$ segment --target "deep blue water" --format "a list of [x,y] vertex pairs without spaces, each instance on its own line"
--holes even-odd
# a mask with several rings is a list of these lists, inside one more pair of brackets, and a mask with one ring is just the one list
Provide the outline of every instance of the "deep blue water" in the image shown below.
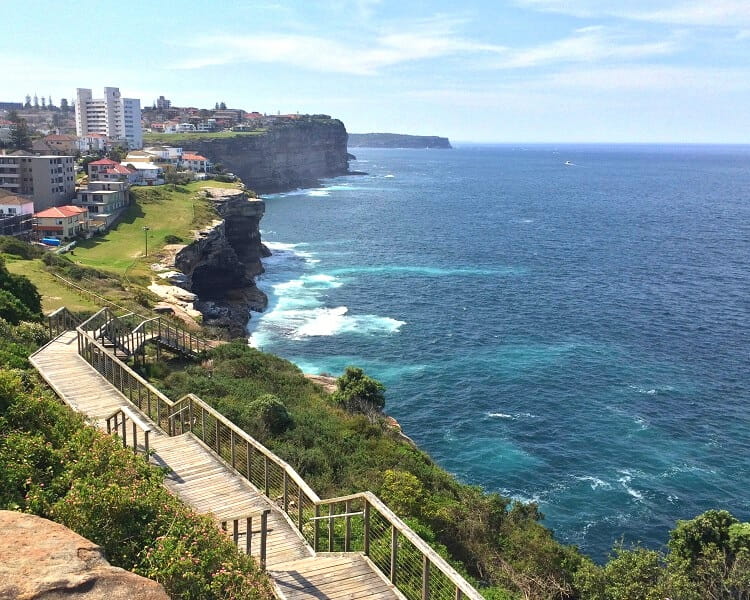
[[559,539],[576,544],[600,561],[619,538],[660,548],[677,519],[692,517],[711,507],[727,508],[745,521],[750,515],[750,147],[562,146],[468,146],[449,151],[357,149],[353,167],[370,173],[327,181],[321,188],[268,197],[262,235],[274,251],[259,285],[271,295],[271,309],[251,321],[252,343],[297,363],[306,371],[339,374],[347,364],[360,365],[387,385],[387,410],[436,461],[464,481],[521,499],[537,501]]

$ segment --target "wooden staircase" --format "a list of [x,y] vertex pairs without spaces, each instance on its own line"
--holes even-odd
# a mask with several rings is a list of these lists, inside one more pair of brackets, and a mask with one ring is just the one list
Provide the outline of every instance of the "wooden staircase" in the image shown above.
[[[259,558],[273,580],[277,597],[286,600],[308,598],[340,600],[359,598],[425,600],[481,600],[482,596],[379,500],[369,492],[322,501],[291,467],[193,394],[173,402],[120,361],[113,349],[102,345],[102,321],[108,322],[108,315],[99,314],[72,330],[70,316],[60,312],[49,330],[60,335],[32,355],[30,361],[65,404],[82,413],[98,428],[117,432],[137,450],[143,450],[147,438],[151,462],[168,469],[164,485],[200,513],[212,514],[219,524],[223,522],[239,547]],[[172,342],[185,351],[191,348],[179,339]]]

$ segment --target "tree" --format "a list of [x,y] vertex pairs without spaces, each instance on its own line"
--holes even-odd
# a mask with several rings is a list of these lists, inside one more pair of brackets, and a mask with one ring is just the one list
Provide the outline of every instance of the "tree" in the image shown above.
[[0,258],[0,317],[15,325],[24,320],[39,320],[41,316],[41,298],[35,286],[25,276],[12,274],[7,269],[4,263]]
[[7,118],[15,125],[11,128],[10,137],[10,146],[12,149],[31,150],[31,135],[26,120],[20,117],[16,111],[9,111]]
[[219,110],[219,104],[217,101],[215,104],[215,110]]
[[219,109],[224,110],[226,110],[227,106],[225,102],[222,101],[219,105]]
[[127,148],[121,145],[111,148],[107,154],[107,158],[116,162],[121,162],[127,155]]
[[366,375],[361,368],[351,366],[346,368],[345,373],[337,379],[337,389],[332,395],[333,400],[348,411],[372,416],[376,413],[380,413],[386,404],[384,395],[385,387],[382,383]]

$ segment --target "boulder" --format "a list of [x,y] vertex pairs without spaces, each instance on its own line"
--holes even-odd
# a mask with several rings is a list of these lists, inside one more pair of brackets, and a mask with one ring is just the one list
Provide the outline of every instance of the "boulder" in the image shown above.
[[168,596],[161,585],[123,569],[111,566],[105,558],[102,548],[59,524],[33,515],[10,511],[0,511],[0,600],[105,600],[168,600]]

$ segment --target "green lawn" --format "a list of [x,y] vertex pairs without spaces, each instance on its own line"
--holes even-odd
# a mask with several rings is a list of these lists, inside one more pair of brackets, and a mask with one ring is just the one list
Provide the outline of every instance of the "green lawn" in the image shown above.
[[210,133],[200,132],[192,132],[172,134],[154,133],[145,133],[143,136],[144,145],[157,144],[168,144],[174,146],[182,146],[192,141],[197,141],[238,137],[249,136],[257,136],[266,134],[267,129],[260,129],[250,132],[240,132],[226,131]]
[[[237,187],[235,183],[224,183],[211,180],[179,186],[166,185],[162,186],[132,188],[134,203],[125,212],[113,229],[102,236],[79,242],[71,258],[80,264],[132,277],[149,275],[147,264],[155,260],[155,256],[165,243],[164,236],[175,235],[187,241],[192,240],[191,231],[204,225],[215,218],[210,201],[200,198],[197,192],[203,187]],[[148,257],[145,256],[146,236],[148,234]],[[148,232],[143,231],[144,226],[149,228]]]
[[42,297],[43,312],[47,314],[62,306],[66,307],[74,312],[93,311],[97,310],[101,307],[86,296],[75,291],[62,283],[50,273],[45,270],[44,265],[39,259],[30,260],[16,259],[6,255],[6,266],[10,272],[27,276],[37,288]]

